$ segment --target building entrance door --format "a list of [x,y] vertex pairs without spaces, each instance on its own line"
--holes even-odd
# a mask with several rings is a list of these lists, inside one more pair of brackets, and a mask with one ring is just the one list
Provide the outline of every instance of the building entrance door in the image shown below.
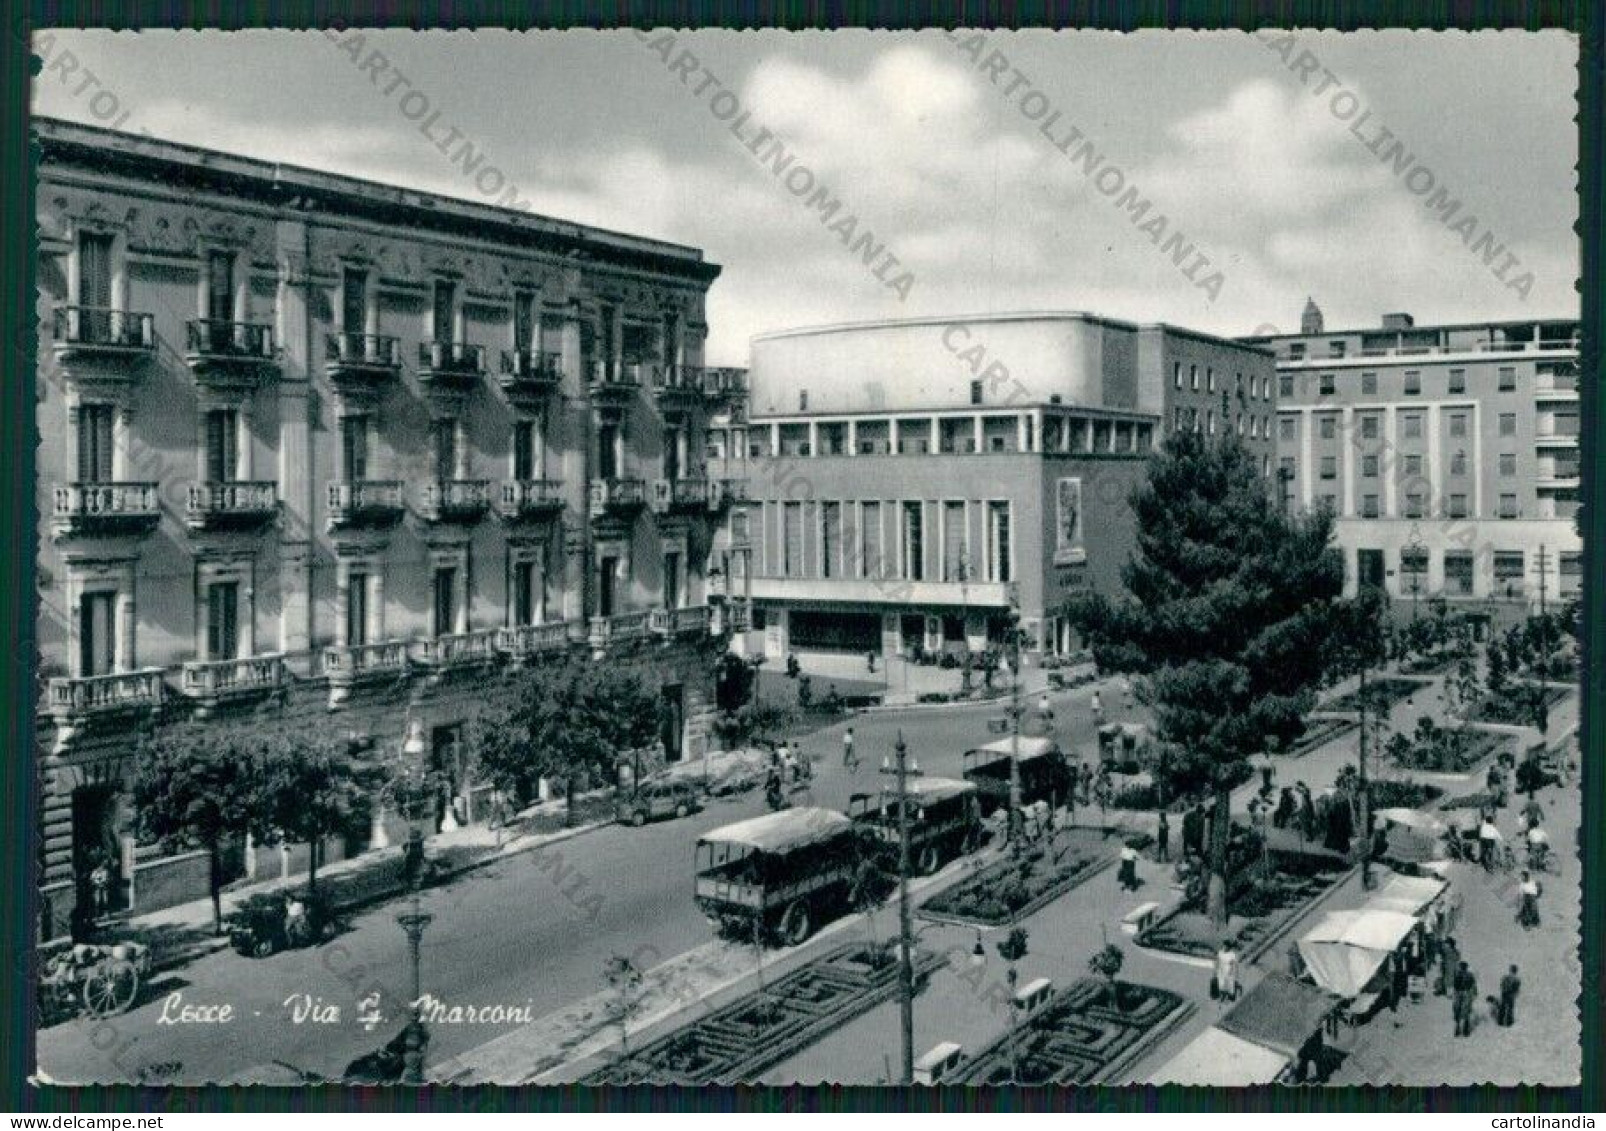
[[683,759],[684,701],[684,688],[682,684],[672,684],[664,687],[662,693],[664,706],[661,725],[661,739],[667,763],[677,763]]
[[1384,589],[1385,577],[1384,557],[1381,549],[1358,549],[1357,554],[1357,568],[1358,588],[1363,589],[1369,588]]

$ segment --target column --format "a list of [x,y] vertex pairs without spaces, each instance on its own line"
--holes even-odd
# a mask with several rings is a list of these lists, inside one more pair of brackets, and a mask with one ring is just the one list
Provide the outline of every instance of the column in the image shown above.
[[1340,452],[1342,483],[1342,514],[1347,516],[1356,514],[1355,493],[1355,444],[1356,436],[1353,406],[1345,406],[1342,415]]
[[1301,482],[1301,495],[1303,508],[1309,510],[1314,503],[1313,484],[1315,472],[1313,465],[1313,436],[1314,414],[1310,407],[1304,407],[1299,410],[1299,422],[1301,445],[1301,451],[1299,459],[1299,475]]
[[1482,500],[1484,479],[1489,470],[1484,465],[1481,458],[1481,423],[1480,419],[1481,405],[1474,403],[1467,406],[1469,420],[1468,427],[1471,442],[1470,467],[1473,483],[1471,505],[1469,513],[1472,518],[1480,520],[1483,516]]
[[781,454],[780,427],[779,422],[772,422],[770,426],[770,441],[769,450],[772,458],[778,458]]
[[205,320],[209,315],[212,259],[204,245],[199,251],[196,299],[196,318]]
[[1397,406],[1389,405],[1385,407],[1382,424],[1383,450],[1393,454],[1392,464],[1384,478],[1383,514],[1388,517],[1397,517],[1399,513],[1397,496],[1399,482],[1403,474],[1404,463],[1398,431]]
[[1029,418],[1028,414],[1022,413],[1016,415],[1017,447],[1017,451],[1025,453],[1028,449],[1027,423]]
[[[1441,421],[1441,407],[1437,402],[1428,406],[1425,424],[1427,443],[1426,458],[1429,486],[1426,514],[1431,517],[1443,513],[1441,508],[1443,471],[1441,464],[1442,455],[1439,429]],[[1470,465],[1468,471],[1476,471]]]
[[1043,416],[1042,409],[1032,411],[1031,417],[1033,425],[1032,433],[1034,441],[1033,450],[1046,453],[1047,447],[1043,433]]
[[[315,285],[310,272],[307,225],[289,220],[276,225],[278,269],[275,335],[282,354],[277,396],[277,474],[281,514],[279,537],[279,579],[280,601],[278,647],[297,674],[309,674],[312,666],[310,652],[316,632],[312,584],[312,531],[317,509],[318,472],[310,439],[311,412],[310,381],[317,306],[312,300]],[[376,280],[369,286],[369,319],[377,325]],[[337,623],[344,625],[343,606]]]
[[889,443],[889,450],[891,454],[895,455],[899,453],[899,424],[897,416],[888,417]]
[[928,449],[933,455],[941,452],[941,418],[933,416],[930,423],[930,435]]
[[118,620],[115,663],[118,672],[131,672],[136,668],[135,630],[137,621],[133,569],[131,564],[123,569],[124,576],[118,593],[116,611]]
[[808,449],[811,457],[820,455],[819,443],[818,422],[810,420],[807,425]]
[[857,419],[849,419],[846,426],[847,434],[847,447],[849,456],[857,456],[859,453],[858,448]]
[[982,415],[978,414],[973,417],[973,452],[980,453],[984,451],[984,424]]

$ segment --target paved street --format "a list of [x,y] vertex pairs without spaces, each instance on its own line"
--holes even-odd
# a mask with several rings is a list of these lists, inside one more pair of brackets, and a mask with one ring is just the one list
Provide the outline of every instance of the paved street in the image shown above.
[[[605,958],[616,952],[653,965],[709,941],[712,933],[691,898],[693,844],[702,831],[764,811],[757,792],[735,802],[717,802],[693,818],[633,828],[610,826],[534,853],[509,857],[423,896],[423,907],[435,917],[423,940],[423,990],[446,1003],[468,1006],[508,1005],[537,1018],[597,991]],[[339,1074],[351,1060],[382,1045],[401,1023],[397,1004],[411,996],[404,935],[394,919],[402,904],[393,901],[356,916],[347,934],[324,946],[253,961],[226,950],[156,978],[137,1009],[109,1021],[72,1020],[39,1033],[39,1065],[53,1078],[76,1081],[124,1079],[145,1070],[175,1081],[201,1082],[276,1061],[321,1074]],[[870,713],[814,733],[803,744],[817,759],[813,798],[820,804],[843,808],[852,792],[880,787],[876,767],[900,730],[927,774],[959,776],[962,750],[993,739],[985,724],[1002,709],[995,705]],[[517,1027],[515,1023],[433,1027],[430,1060],[448,1059]],[[1094,740],[1085,689],[1055,697],[1058,730],[1064,739],[1086,745]],[[177,991],[188,1005],[233,1006],[229,1023],[159,1024],[167,997]],[[340,1022],[285,1024],[286,1001],[304,996],[340,1008]],[[359,1000],[377,988],[387,1020],[370,1033],[355,1020]],[[840,732],[849,722],[855,729],[861,766],[856,778],[841,768]]]

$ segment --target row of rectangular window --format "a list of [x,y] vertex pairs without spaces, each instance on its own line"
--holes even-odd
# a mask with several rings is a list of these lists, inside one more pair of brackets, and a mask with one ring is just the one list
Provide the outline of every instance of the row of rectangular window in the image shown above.
[[[1528,563],[1525,550],[1497,550],[1492,553],[1492,572],[1496,590],[1511,597],[1523,593]],[[1444,592],[1464,596],[1473,594],[1475,553],[1465,550],[1444,550],[1441,556],[1444,575]],[[1564,595],[1579,592],[1582,581],[1582,556],[1580,552],[1563,551],[1555,555],[1560,581],[1560,592]],[[1427,574],[1429,567],[1429,551],[1425,548],[1406,548],[1400,550],[1400,573],[1407,578],[1418,579]],[[1370,573],[1373,584],[1379,583],[1386,567],[1385,550],[1364,548],[1357,551],[1357,563],[1364,580]]]
[[[1247,381],[1247,394],[1245,378],[1243,372],[1235,372],[1235,392],[1239,397],[1247,396],[1252,399],[1270,400],[1271,380],[1269,376],[1257,377],[1251,374]],[[1187,367],[1186,387],[1191,391],[1217,392],[1216,372],[1213,367],[1204,366],[1203,389],[1201,389],[1201,374],[1199,365],[1190,362]],[[1173,362],[1173,387],[1179,391],[1185,388],[1183,362]]]
[[[1452,368],[1447,371],[1445,390],[1446,395],[1464,394],[1466,390],[1466,372],[1464,368]],[[1422,394],[1422,376],[1420,370],[1408,370],[1403,373],[1402,388],[1404,395],[1416,396]],[[1501,366],[1497,371],[1497,391],[1516,392],[1516,371],[1514,367]],[[1378,374],[1374,371],[1362,371],[1360,378],[1360,391],[1362,395],[1375,395],[1378,391]],[[1335,373],[1318,374],[1318,394],[1324,396],[1336,395],[1337,382]],[[1294,374],[1284,373],[1279,375],[1279,395],[1291,399],[1295,394]]]
[[[1400,413],[1401,435],[1405,438],[1422,438],[1424,416],[1419,412]],[[1357,414],[1361,437],[1367,439],[1380,438],[1381,418],[1378,413]],[[1464,412],[1447,413],[1447,434],[1452,437],[1464,437],[1468,434],[1469,414]],[[1336,438],[1339,422],[1337,414],[1329,412],[1316,416],[1320,439]],[[1517,433],[1517,413],[1499,413],[1497,417],[1497,435],[1514,437]],[[1290,441],[1297,439],[1298,421],[1294,415],[1283,415],[1279,421],[1279,440]],[[1558,420],[1567,415],[1558,413]]]
[[[985,501],[985,553],[980,574],[969,555],[969,504],[963,500],[913,501],[886,504],[896,516],[895,547],[883,545],[882,501],[848,501],[811,502],[807,513],[802,502],[779,503],[779,560],[762,565],[773,576],[804,579],[819,578],[926,580],[926,506],[941,507],[941,550],[938,562],[939,580],[946,582],[980,581],[1006,583],[1013,579],[1011,507],[1007,500]],[[857,510],[856,528],[851,539],[844,532],[844,515]],[[810,532],[817,552],[807,553]],[[765,503],[767,512],[776,505]]]

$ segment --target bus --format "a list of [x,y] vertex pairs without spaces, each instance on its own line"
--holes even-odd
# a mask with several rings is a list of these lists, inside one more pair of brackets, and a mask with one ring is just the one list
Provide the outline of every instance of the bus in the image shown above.
[[863,905],[870,898],[871,846],[861,825],[835,809],[804,807],[771,813],[712,830],[697,842],[695,896],[699,908],[719,931],[737,939],[794,946],[806,940],[817,927]]
[[981,814],[984,818],[1009,805],[1010,797],[1010,766],[1012,751],[1018,749],[1016,757],[1021,789],[1020,804],[1026,806],[1042,801],[1057,805],[1067,797],[1071,782],[1071,769],[1060,748],[1052,738],[1019,736],[1003,738],[966,752],[962,759],[964,779],[978,787]]
[[[931,875],[957,856],[975,851],[983,842],[979,790],[973,782],[937,777],[914,777],[906,782],[911,869],[920,875]],[[877,846],[882,868],[895,872],[898,865],[899,840],[897,791],[889,787],[877,794],[855,794],[849,804],[848,815],[866,829]]]

